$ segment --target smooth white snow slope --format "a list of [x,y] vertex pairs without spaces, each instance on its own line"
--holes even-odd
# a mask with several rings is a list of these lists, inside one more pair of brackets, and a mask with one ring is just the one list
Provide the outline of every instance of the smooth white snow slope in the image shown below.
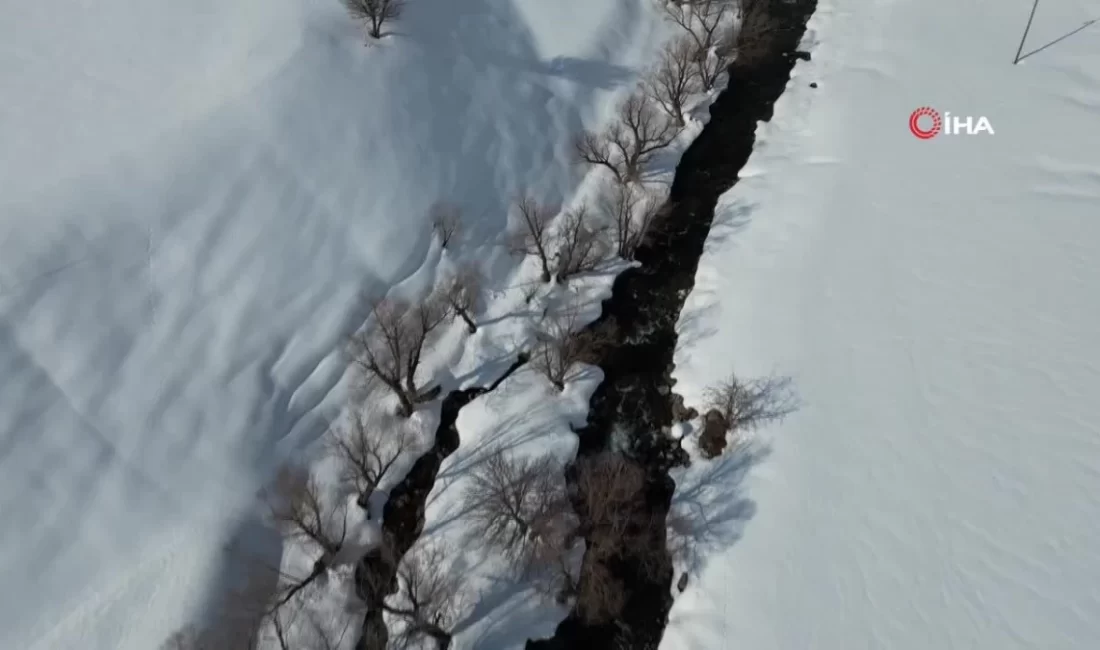
[[[662,648],[875,649],[1086,650],[1100,641],[1100,201],[1100,23],[1014,66],[1010,65],[1032,2],[961,0],[937,7],[923,0],[823,0],[807,37],[814,61],[800,64],[739,183],[724,199],[681,324],[687,342],[676,358],[679,388],[698,404],[702,387],[733,369],[745,374],[792,374],[804,406],[798,413],[714,463],[700,462],[679,477],[678,509],[703,505],[723,539],[704,550],[703,568],[674,606]],[[1100,5],[1087,0],[1043,0],[1025,53],[1100,17]],[[909,113],[924,104],[954,115],[988,116],[997,135],[914,138],[906,128]],[[710,487],[699,476],[707,472],[722,476],[724,484]]]
[[430,253],[426,209],[438,198],[462,203],[471,219],[468,237],[491,262],[512,196],[524,187],[547,200],[567,196],[579,178],[569,164],[570,139],[582,126],[604,118],[617,92],[631,82],[659,44],[660,21],[648,3],[622,0],[413,0],[385,43],[369,48],[337,0],[199,0],[181,3],[106,0],[57,8],[41,3],[13,3],[0,24],[0,369],[0,575],[0,647],[27,650],[73,647],[114,650],[150,650],[206,601],[223,577],[221,543],[246,544],[254,528],[238,518],[274,458],[307,444],[323,431],[322,409],[341,404],[339,341],[364,320],[359,294],[376,294],[416,273]]

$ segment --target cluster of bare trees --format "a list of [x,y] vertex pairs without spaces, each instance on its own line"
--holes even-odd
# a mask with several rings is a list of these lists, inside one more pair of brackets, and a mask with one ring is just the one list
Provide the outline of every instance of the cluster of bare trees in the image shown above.
[[544,204],[529,196],[522,196],[514,204],[514,213],[518,215],[519,227],[514,230],[509,240],[509,248],[515,254],[535,257],[540,265],[542,282],[564,282],[578,274],[595,270],[606,260],[609,249],[605,229],[602,224],[595,224],[590,217],[588,209],[584,206],[561,213],[560,206]]
[[[630,261],[663,206],[663,198],[630,182],[625,175],[616,175],[613,181],[602,187],[595,212],[584,205],[562,212],[559,206],[543,204],[526,195],[516,201],[514,208],[518,224],[509,240],[509,247],[513,253],[533,257],[538,261],[542,283],[565,282],[578,275],[597,271],[613,254]],[[605,159],[609,161],[617,159],[610,155]]]
[[[682,36],[669,45],[653,76],[666,79],[672,78],[706,91],[713,89],[722,71],[732,64],[748,67],[757,63],[770,47],[779,27],[774,5],[780,0],[654,0],[663,8],[666,18],[682,29]],[[694,81],[683,81],[685,76],[694,76]],[[667,83],[662,85],[665,93],[669,92]],[[691,69],[689,73],[681,68]]]
[[[513,456],[499,449],[476,469],[464,496],[474,534],[504,554],[522,576],[532,580],[560,602],[572,601],[583,616],[592,621],[604,621],[618,616],[625,598],[625,587],[616,574],[616,561],[626,555],[644,559],[650,556],[651,536],[663,534],[655,519],[644,508],[645,471],[639,464],[619,453],[605,452],[576,461],[576,479],[571,492],[566,486],[563,466],[552,457]],[[578,550],[582,538],[589,543],[582,572]]]
[[713,88],[721,71],[730,63],[724,54],[729,49],[721,47],[725,33],[719,29],[731,23],[733,0],[697,0],[686,2],[655,0],[661,7],[667,18],[682,28],[685,34],[672,40],[662,52],[658,62],[636,89],[619,107],[616,120],[600,132],[586,131],[577,138],[574,146],[579,162],[607,169],[619,184],[638,182],[644,169],[658,153],[672,144],[684,128],[687,103],[693,95]]
[[[667,45],[654,68],[618,108],[617,120],[601,131],[581,133],[574,144],[578,161],[607,170],[611,179],[600,191],[594,211],[583,205],[565,211],[523,195],[513,206],[519,226],[509,242],[511,251],[536,258],[543,283],[560,282],[598,269],[612,254],[630,261],[667,204],[642,183],[644,169],[681,134],[691,96],[713,89],[722,71],[732,63],[751,66],[768,53],[778,29],[770,0],[655,0],[683,33]],[[619,617],[627,596],[622,563],[657,571],[656,537],[665,531],[645,505],[646,473],[641,466],[623,454],[606,452],[578,459],[569,470],[574,479],[567,489],[564,465],[552,457],[515,456],[499,449],[475,470],[464,497],[474,534],[508,558],[516,570],[563,603],[570,602],[591,622]],[[399,406],[396,414],[363,407],[327,436],[328,448],[339,462],[341,482],[370,517],[370,498],[414,443],[406,418],[423,402],[436,398],[440,389],[420,375],[424,350],[442,324],[460,319],[469,333],[477,332],[485,281],[476,265],[458,264],[421,300],[386,298],[371,302],[369,326],[352,337],[347,349],[358,378],[366,387],[381,386],[394,394]],[[297,597],[315,586],[342,554],[348,533],[347,499],[327,493],[307,469],[286,465],[263,495],[271,523],[316,558],[304,575],[291,576],[265,564],[252,573],[260,577],[231,595],[215,625],[204,631],[185,629],[167,640],[164,650],[252,650],[261,639],[274,640],[281,650],[332,650],[338,639]],[[383,601],[382,609],[400,622],[393,642],[397,648],[414,648],[428,641],[445,650],[465,609],[456,574],[442,569],[443,549],[420,543],[395,566],[396,591]],[[708,457],[722,453],[728,432],[744,432],[788,414],[794,407],[787,379],[743,380],[733,375],[706,392],[708,410],[699,446]],[[542,322],[530,353],[530,364],[560,390],[578,363],[589,362],[617,335],[613,326],[582,330],[576,304]],[[362,22],[370,38],[382,38],[387,24],[400,17],[406,0],[341,0],[353,18]],[[445,250],[462,237],[461,209],[452,203],[437,203],[430,211],[433,232]]]
[[368,36],[374,39],[379,39],[385,35],[384,28],[386,24],[399,18],[403,12],[407,0],[342,0],[345,7],[353,19],[363,24]]

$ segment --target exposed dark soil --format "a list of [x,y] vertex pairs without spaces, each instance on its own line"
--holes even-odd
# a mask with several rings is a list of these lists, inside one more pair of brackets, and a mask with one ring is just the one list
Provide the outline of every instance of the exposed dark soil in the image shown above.
[[[697,266],[712,223],[717,198],[737,182],[737,175],[752,153],[757,122],[771,120],[774,104],[786,87],[795,59],[810,56],[796,50],[817,0],[796,0],[776,5],[782,31],[769,53],[750,69],[732,66],[728,86],[711,107],[709,123],[681,158],[670,193],[671,210],[635,255],[641,265],[617,277],[611,297],[603,303],[603,315],[591,328],[613,318],[625,342],[608,348],[599,364],[606,377],[593,396],[588,425],[580,433],[580,456],[598,453],[610,447],[613,431],[624,438],[633,455],[645,463],[649,477],[645,503],[637,504],[657,517],[662,529],[675,486],[667,471],[687,459],[661,432],[673,424],[673,354],[677,341],[676,325],[686,297],[692,289]],[[626,604],[619,620],[596,625],[586,623],[574,612],[564,620],[550,639],[527,642],[527,650],[565,650],[656,649],[660,641],[672,603],[670,592],[673,572],[666,548],[647,549],[665,558],[658,570],[641,570],[641,562],[626,561],[613,569],[626,586]]]
[[382,614],[382,601],[396,590],[394,582],[396,569],[402,558],[414,544],[423,530],[426,503],[443,461],[459,447],[460,439],[456,424],[459,411],[477,397],[493,390],[506,378],[528,361],[522,354],[509,368],[488,387],[475,387],[451,392],[443,399],[440,418],[433,447],[416,461],[404,479],[392,489],[383,510],[382,534],[387,541],[383,546],[388,552],[385,557],[378,549],[364,556],[356,567],[356,579],[359,595],[369,608],[364,621],[363,632],[356,646],[356,650],[385,650],[389,638]]

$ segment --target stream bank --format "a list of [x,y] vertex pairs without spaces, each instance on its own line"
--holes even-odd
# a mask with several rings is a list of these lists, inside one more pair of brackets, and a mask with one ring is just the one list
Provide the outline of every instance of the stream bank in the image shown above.
[[527,357],[521,354],[511,366],[488,387],[478,386],[449,392],[443,399],[433,447],[418,459],[404,478],[391,490],[383,510],[382,536],[387,541],[381,546],[389,551],[384,557],[380,549],[375,549],[364,556],[356,566],[356,584],[358,594],[368,608],[356,650],[386,650],[389,638],[383,615],[382,602],[396,591],[395,577],[397,567],[404,556],[415,543],[423,530],[426,504],[443,461],[460,447],[460,438],[456,423],[458,415],[462,408],[478,397],[494,390],[507,378],[527,362]]
[[[593,455],[614,447],[625,447],[646,466],[647,486],[640,508],[655,517],[662,531],[675,487],[668,470],[687,461],[683,452],[663,434],[674,423],[673,354],[677,341],[676,327],[684,301],[693,288],[696,270],[712,223],[717,199],[736,183],[738,173],[752,154],[757,123],[771,119],[775,103],[784,91],[795,61],[810,55],[797,50],[817,0],[792,0],[775,6],[780,29],[769,50],[752,68],[730,67],[728,85],[710,108],[710,121],[680,159],[670,192],[670,208],[635,254],[640,266],[626,271],[615,280],[612,296],[604,302],[602,316],[588,327],[597,328],[612,319],[621,333],[620,343],[607,349],[598,364],[606,377],[592,397],[588,425],[580,431],[579,456]],[[614,568],[626,588],[626,599],[620,619],[598,624],[587,623],[575,611],[559,624],[552,638],[527,642],[527,650],[560,650],[657,649],[671,608],[672,563],[662,537],[653,541],[658,548],[645,549],[664,559],[656,569],[637,553]]]

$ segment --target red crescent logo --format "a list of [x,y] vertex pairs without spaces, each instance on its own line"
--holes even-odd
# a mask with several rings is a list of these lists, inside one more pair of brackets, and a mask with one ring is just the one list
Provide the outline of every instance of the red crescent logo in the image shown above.
[[[940,114],[932,108],[927,106],[919,108],[912,112],[909,119],[909,128],[913,135],[920,139],[925,140],[930,139],[939,134],[942,128],[942,120]],[[932,117],[932,126],[928,129],[922,129],[919,123],[919,119],[926,116]]]

